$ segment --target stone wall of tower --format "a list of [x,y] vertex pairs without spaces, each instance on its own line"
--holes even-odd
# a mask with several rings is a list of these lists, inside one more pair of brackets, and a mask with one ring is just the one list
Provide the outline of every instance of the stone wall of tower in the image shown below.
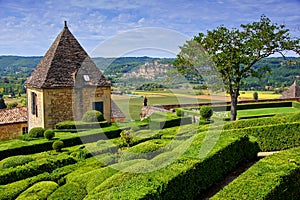
[[[111,119],[110,99],[111,95],[110,87],[86,87],[81,89],[65,88],[39,89],[31,88],[27,88],[28,102],[28,120],[29,130],[34,127],[42,127],[46,129],[54,129],[56,124],[63,121],[68,120],[81,120],[83,114],[87,111],[93,109],[93,102],[103,102],[104,117],[109,123]],[[38,115],[33,114],[31,113],[32,107],[32,98],[31,91],[38,95],[37,96]]]
[[[27,92],[27,103],[28,107],[27,111],[28,119],[28,128],[29,130],[34,127],[44,127],[44,100],[43,89],[31,88],[27,88],[26,94]],[[32,93],[36,94],[36,104],[37,108],[36,113],[32,113],[32,109],[33,103],[32,105],[33,98]]]
[[72,104],[73,94],[73,89],[71,88],[56,88],[52,89],[43,89],[44,93],[44,111],[45,109],[44,118],[45,118],[44,123],[44,128],[47,129],[53,129],[57,123],[68,120],[73,120]]
[[85,112],[93,109],[93,103],[96,102],[103,102],[103,111],[104,117],[109,123],[111,119],[111,93],[110,86],[104,86],[102,87],[86,87],[82,88],[74,89],[73,94],[74,94],[73,105],[74,105],[73,110],[75,120],[80,120]]

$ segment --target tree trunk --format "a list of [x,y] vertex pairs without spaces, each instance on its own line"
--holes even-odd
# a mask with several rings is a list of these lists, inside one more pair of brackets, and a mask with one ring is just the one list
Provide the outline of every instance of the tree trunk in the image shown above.
[[231,95],[231,113],[230,120],[232,121],[236,120],[237,112],[238,95],[239,94],[238,90],[236,90],[232,92]]

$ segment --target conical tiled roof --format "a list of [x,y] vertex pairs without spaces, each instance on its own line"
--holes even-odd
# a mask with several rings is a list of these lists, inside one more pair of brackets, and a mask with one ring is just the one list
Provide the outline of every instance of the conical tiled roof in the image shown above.
[[108,82],[88,55],[73,35],[69,30],[65,21],[65,25],[63,29],[57,37],[47,52],[30,77],[26,81],[25,85],[37,88],[50,88],[73,87],[78,84],[92,85],[97,86],[110,86],[110,82]]
[[279,98],[295,98],[300,97],[300,89],[295,80],[294,82],[290,87],[289,89],[283,92],[281,97]]

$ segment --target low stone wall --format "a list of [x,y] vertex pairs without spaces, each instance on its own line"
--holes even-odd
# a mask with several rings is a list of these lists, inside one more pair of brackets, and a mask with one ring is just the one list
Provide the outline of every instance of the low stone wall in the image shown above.
[[22,129],[26,127],[27,127],[27,122],[21,122],[19,123],[14,123],[4,124],[0,124],[0,141],[10,140],[19,138],[22,134],[23,136]]

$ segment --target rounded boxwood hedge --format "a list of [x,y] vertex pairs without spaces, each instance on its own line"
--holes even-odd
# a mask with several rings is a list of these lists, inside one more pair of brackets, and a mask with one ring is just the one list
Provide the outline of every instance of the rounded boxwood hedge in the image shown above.
[[105,121],[105,120],[102,113],[100,111],[94,110],[90,110],[85,113],[84,114],[82,118],[82,121],[85,122],[98,122]]
[[49,140],[50,140],[55,136],[55,132],[51,129],[49,129],[44,132],[44,137]]
[[202,106],[200,109],[200,115],[203,119],[208,120],[210,119],[213,114],[213,110],[212,110],[211,106]]
[[20,156],[15,156],[9,157],[5,159],[3,159],[0,163],[0,168],[4,169],[7,168],[11,168],[23,165],[35,160],[32,156],[26,155],[18,155]]
[[57,152],[60,152],[61,150],[64,146],[64,145],[63,141],[59,140],[57,141],[55,141],[52,145],[53,149]]
[[59,187],[58,184],[52,181],[42,181],[35,184],[20,194],[16,200],[30,200],[35,199],[46,200],[48,196],[52,193]]
[[44,130],[45,132],[44,128],[40,127],[36,127],[32,128],[29,132],[28,135],[33,138],[44,137]]

